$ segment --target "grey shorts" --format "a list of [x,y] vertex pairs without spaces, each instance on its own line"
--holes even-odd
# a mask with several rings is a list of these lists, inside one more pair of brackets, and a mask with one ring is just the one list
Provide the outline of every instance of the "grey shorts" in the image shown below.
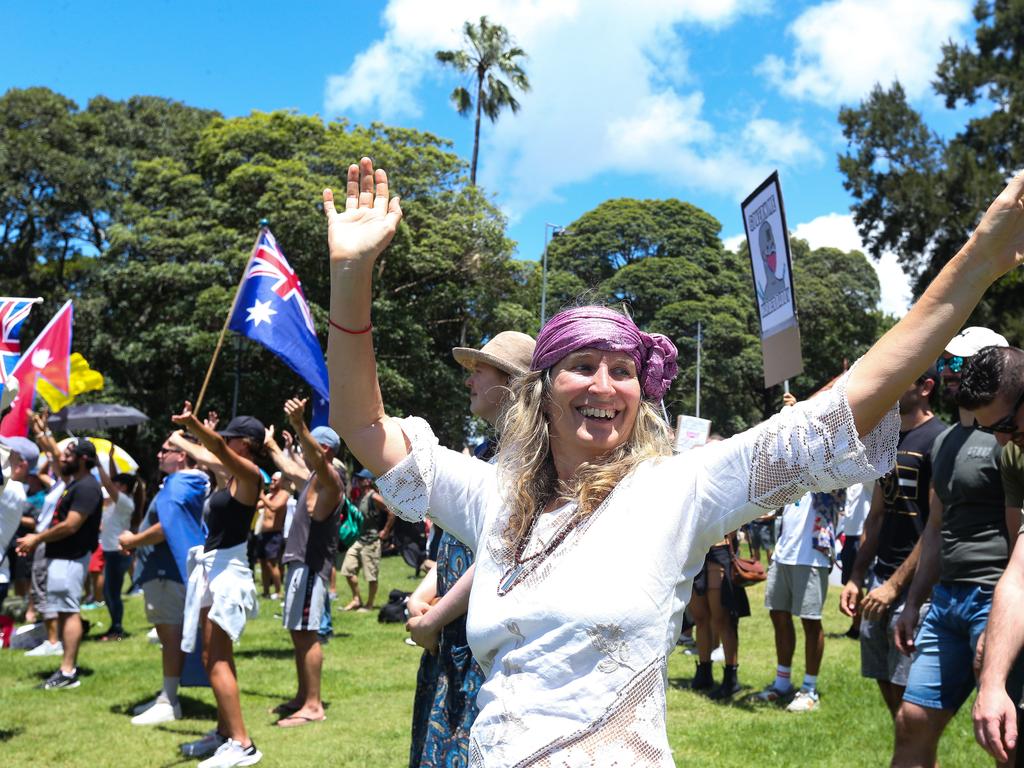
[[33,602],[37,610],[45,620],[56,619],[56,613],[49,611],[46,605],[46,589],[49,561],[45,555],[45,543],[35,549],[32,560],[30,589]]
[[764,522],[754,521],[750,523],[748,529],[750,538],[750,542],[755,548],[760,549],[770,550],[774,549],[776,543],[775,532],[775,522],[772,520]]
[[[902,613],[906,596],[904,592],[881,620],[863,620],[860,629],[861,671],[862,677],[888,682],[905,688],[912,663],[912,657],[900,653],[896,648],[894,640],[894,631],[895,625]],[[865,588],[870,591],[884,582],[872,573]],[[921,609],[915,633],[919,629],[930,606],[927,602]]]
[[148,621],[153,624],[174,625],[183,625],[186,590],[186,585],[179,581],[156,578],[142,584],[146,616]]
[[283,625],[287,630],[308,631],[315,631],[319,630],[327,599],[328,587],[326,580],[319,575],[311,573],[308,565],[293,562],[287,564],[283,616]]
[[70,560],[55,558],[49,560],[46,577],[46,601],[43,614],[58,613],[79,613],[81,598],[91,556],[91,553],[76,560]]
[[804,565],[789,565],[773,561],[768,572],[765,596],[765,605],[769,610],[784,611],[804,619],[821,619],[823,605],[827,595],[829,568]]

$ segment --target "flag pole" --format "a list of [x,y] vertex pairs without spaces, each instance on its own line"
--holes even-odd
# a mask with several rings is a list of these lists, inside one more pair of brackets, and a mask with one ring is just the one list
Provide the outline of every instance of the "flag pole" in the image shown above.
[[257,251],[260,236],[269,226],[268,219],[260,219],[260,233],[258,234],[244,268],[231,305],[222,328],[199,394],[193,407],[193,412],[198,413],[206,393],[211,376],[223,344],[224,339],[232,317],[235,311],[242,286],[245,280],[250,265]]

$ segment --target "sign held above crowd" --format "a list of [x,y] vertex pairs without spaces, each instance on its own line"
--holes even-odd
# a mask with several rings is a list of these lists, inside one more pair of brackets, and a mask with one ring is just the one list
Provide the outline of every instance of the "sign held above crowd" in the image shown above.
[[761,331],[765,387],[784,382],[804,371],[792,273],[792,261],[780,183],[776,170],[743,201],[741,208],[750,255],[753,280]]

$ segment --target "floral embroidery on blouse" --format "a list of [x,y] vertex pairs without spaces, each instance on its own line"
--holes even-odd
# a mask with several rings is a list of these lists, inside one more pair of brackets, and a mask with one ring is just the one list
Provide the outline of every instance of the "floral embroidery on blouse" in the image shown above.
[[590,639],[591,643],[597,651],[606,657],[597,664],[597,669],[604,673],[612,673],[623,667],[635,673],[634,668],[627,663],[630,658],[630,652],[626,642],[624,630],[618,624],[599,624],[593,627],[587,627],[585,630]]

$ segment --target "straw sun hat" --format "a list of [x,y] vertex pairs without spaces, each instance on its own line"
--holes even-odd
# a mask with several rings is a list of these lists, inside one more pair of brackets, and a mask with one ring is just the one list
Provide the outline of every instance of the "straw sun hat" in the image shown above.
[[512,376],[521,375],[529,370],[536,341],[529,335],[513,331],[504,331],[496,335],[480,349],[457,347],[452,350],[453,357],[461,365],[469,370],[474,370],[477,363],[486,363]]

